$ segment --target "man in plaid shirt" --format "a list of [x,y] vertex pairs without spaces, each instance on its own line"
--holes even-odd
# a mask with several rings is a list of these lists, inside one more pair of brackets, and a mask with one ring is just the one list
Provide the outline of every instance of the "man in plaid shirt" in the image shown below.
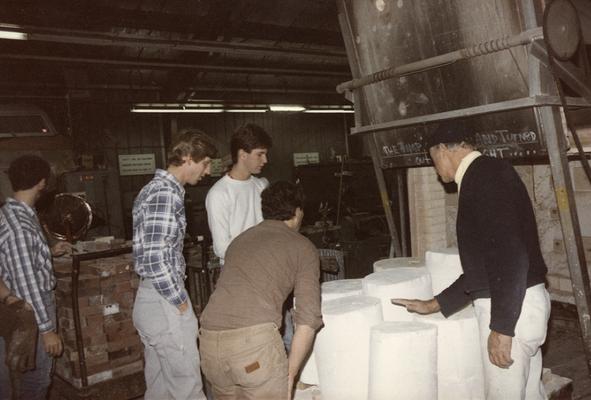
[[145,358],[146,400],[183,399],[205,399],[202,389],[199,356],[197,348],[198,323],[184,285],[185,275],[185,262],[183,256],[183,243],[186,225],[184,205],[184,184],[193,185],[210,172],[211,158],[215,157],[216,150],[209,137],[197,130],[182,134],[176,141],[169,152],[167,170],[158,169],[153,179],[141,190],[134,203],[133,212],[133,249],[136,273],[142,278],[134,305],[133,320],[145,347]]
[[[50,174],[50,167],[46,160],[34,155],[24,155],[14,160],[9,166],[8,173],[14,196],[7,198],[5,205],[0,210],[0,277],[9,291],[0,298],[3,303],[9,304],[21,298],[30,305],[34,312],[39,332],[36,355],[36,368],[22,375],[20,399],[45,399],[51,380],[52,358],[60,355],[62,351],[62,341],[56,330],[55,302],[53,292],[56,282],[52,266],[52,255],[62,255],[68,250],[69,244],[65,242],[58,242],[51,250],[41,228],[34,206],[47,184]],[[4,339],[0,339],[0,399],[10,399],[10,385],[8,370],[4,362],[6,351]]]

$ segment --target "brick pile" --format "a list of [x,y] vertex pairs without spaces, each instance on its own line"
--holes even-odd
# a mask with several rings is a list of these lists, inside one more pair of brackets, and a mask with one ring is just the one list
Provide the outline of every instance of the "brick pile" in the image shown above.
[[[78,297],[81,321],[81,326],[89,385],[143,371],[143,347],[132,322],[132,311],[139,280],[133,269],[133,261],[130,254],[120,256],[83,262],[80,268]],[[56,292],[59,332],[64,342],[64,355],[56,362],[56,373],[76,387],[81,387],[81,375],[79,366],[72,300],[72,284],[70,274],[59,274]]]

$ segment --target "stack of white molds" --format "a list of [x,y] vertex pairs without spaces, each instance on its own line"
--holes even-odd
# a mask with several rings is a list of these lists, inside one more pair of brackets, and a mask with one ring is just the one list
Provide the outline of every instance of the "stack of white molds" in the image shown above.
[[[362,294],[362,284],[361,279],[344,279],[325,282],[321,284],[321,300],[323,305],[327,301],[350,296]],[[315,355],[316,341],[311,353],[303,367],[300,377],[301,382],[312,385],[318,385],[319,383]],[[324,335],[324,330],[322,329],[317,333],[317,337]]]
[[425,262],[419,258],[413,257],[399,257],[397,258],[392,258],[380,260],[374,262],[373,267],[373,272],[377,272],[393,268],[406,267],[425,267]]
[[[369,379],[369,400],[432,400],[437,399],[437,329],[436,325],[417,322],[385,322],[371,328]],[[469,399],[469,397],[456,396],[456,399]]]
[[391,298],[398,298],[428,300],[433,298],[431,279],[427,269],[418,267],[400,267],[373,273],[363,278],[362,282],[364,295],[379,298],[382,304],[383,317],[384,321],[411,321],[414,315],[410,313],[404,307],[391,304]]
[[433,288],[433,294],[437,295],[452,284],[463,272],[457,248],[449,248],[433,251],[427,251],[425,255],[425,260],[426,266],[431,276]]
[[415,320],[419,322],[435,324],[438,330],[438,359],[437,363],[438,381],[438,400],[470,399],[474,400],[485,399],[484,388],[483,365],[480,349],[479,329],[473,306],[471,305],[446,319],[441,313],[426,315],[416,315]]
[[368,393],[370,328],[382,322],[382,316],[381,303],[379,299],[366,296],[350,296],[323,303],[323,316],[324,324],[323,333],[316,340],[315,351],[316,363],[318,368],[319,384],[323,400],[366,400]]

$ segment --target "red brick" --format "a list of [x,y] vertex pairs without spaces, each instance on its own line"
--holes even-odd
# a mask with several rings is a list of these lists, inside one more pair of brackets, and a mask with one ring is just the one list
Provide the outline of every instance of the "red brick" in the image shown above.
[[88,327],[87,329],[90,331],[95,332],[103,332],[104,320],[104,318],[102,314],[99,314],[95,315],[90,315],[85,317],[86,322]]

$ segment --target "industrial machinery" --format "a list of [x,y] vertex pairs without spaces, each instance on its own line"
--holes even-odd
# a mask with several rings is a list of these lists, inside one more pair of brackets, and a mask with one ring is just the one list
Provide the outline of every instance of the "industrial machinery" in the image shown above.
[[95,222],[88,232],[88,237],[107,236],[113,236],[116,238],[123,238],[125,234],[119,186],[119,178],[116,171],[112,170],[90,170],[88,171],[79,171],[67,172],[62,175],[59,180],[59,188],[61,192],[71,193],[76,194],[84,199],[92,208]]
[[92,224],[93,218],[92,211],[90,205],[83,199],[80,196],[68,193],[62,193],[56,195],[49,209],[41,215],[43,225],[47,232],[59,240],[65,240],[72,243],[78,240],[83,239]]

